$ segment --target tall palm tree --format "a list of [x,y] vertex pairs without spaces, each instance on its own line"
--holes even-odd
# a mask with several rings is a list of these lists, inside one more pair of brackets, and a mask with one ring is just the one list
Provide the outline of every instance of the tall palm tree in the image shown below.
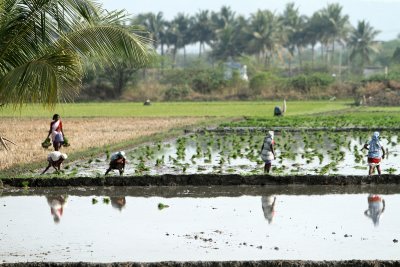
[[324,34],[323,21],[321,14],[321,12],[315,12],[311,17],[306,23],[304,31],[304,42],[307,44],[311,45],[312,59],[312,67],[314,67],[315,55],[315,47],[318,42],[322,43],[322,39]]
[[195,42],[199,42],[199,56],[200,58],[203,51],[204,53],[205,48],[205,44],[210,44],[214,36],[214,32],[211,23],[211,18],[210,14],[208,10],[203,10],[195,14],[193,28],[192,27],[193,35],[193,41]]
[[160,44],[161,47],[161,53],[163,56],[162,38],[161,38],[165,31],[166,22],[163,17],[163,13],[162,12],[158,12],[157,14],[151,12],[143,14],[140,14],[134,18],[131,22],[132,24],[136,24],[143,25],[148,32],[149,33],[149,37],[153,42],[153,46],[156,50]]
[[173,45],[172,55],[173,59],[174,66],[176,63],[176,56],[178,49],[183,48],[184,52],[184,60],[186,60],[186,46],[190,43],[192,38],[190,30],[191,25],[191,21],[189,17],[182,13],[178,13],[174,19],[168,24],[167,29],[167,33],[169,41],[168,42]]
[[[336,42],[343,45],[351,29],[351,26],[349,22],[349,15],[342,15],[342,6],[336,3],[334,4],[328,4],[328,6],[321,11],[323,19],[325,20],[325,40],[327,44],[331,44],[332,49],[331,50],[331,55],[334,55],[335,49],[335,44]],[[330,55],[326,54],[327,58],[327,61],[329,61],[329,56]]]
[[97,2],[90,0],[71,1],[67,0],[2,0],[0,4],[0,98],[2,103],[17,105],[30,102],[40,102],[50,106],[54,105],[59,101],[71,99],[79,90],[84,72],[84,62],[95,58],[101,66],[117,64],[119,59],[124,58],[127,64],[134,66],[138,68],[147,65],[151,58],[151,48],[149,39],[142,36],[140,32],[132,32],[132,28],[123,27],[124,14],[120,12],[105,12]]
[[211,45],[212,49],[211,56],[218,60],[222,60],[233,59],[241,55],[245,52],[247,39],[246,41],[245,35],[245,31],[248,26],[247,21],[244,17],[240,16],[235,19],[235,20],[228,24],[223,28],[219,29],[216,33],[216,39]]
[[249,50],[254,52],[257,56],[260,61],[264,59],[265,66],[268,66],[273,55],[277,50],[281,43],[281,39],[280,22],[278,18],[275,14],[268,10],[258,10],[256,13],[251,15],[249,26],[251,37],[249,40]]
[[306,24],[306,17],[299,14],[299,10],[295,7],[294,3],[288,3],[283,13],[280,18],[285,36],[286,36],[284,46],[288,50],[290,54],[289,61],[289,71],[291,74],[291,60],[294,56],[295,52],[297,49],[300,66],[300,68],[302,64],[301,55],[301,47],[305,44],[304,35],[304,31]]
[[357,27],[353,31],[349,39],[348,44],[351,50],[350,55],[350,60],[359,60],[361,64],[357,64],[359,68],[356,70],[361,73],[364,67],[365,63],[370,63],[370,54],[378,52],[378,44],[375,40],[376,36],[378,35],[380,31],[376,30],[366,21],[363,20],[358,22]]

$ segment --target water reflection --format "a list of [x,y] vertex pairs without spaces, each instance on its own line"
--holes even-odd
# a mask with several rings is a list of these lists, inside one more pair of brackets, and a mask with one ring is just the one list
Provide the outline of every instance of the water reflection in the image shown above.
[[265,218],[268,221],[269,225],[272,221],[275,214],[275,210],[276,196],[272,195],[268,196],[262,196],[261,200],[262,204],[263,213]]
[[112,207],[117,209],[121,211],[125,206],[126,204],[126,198],[123,196],[119,196],[117,197],[110,197]]
[[368,199],[368,209],[364,211],[365,216],[366,216],[372,219],[374,226],[378,226],[380,217],[384,211],[385,209],[385,200],[383,199],[378,195],[369,194]]
[[67,195],[48,195],[50,196],[46,196],[47,201],[50,207],[51,214],[55,223],[59,223],[63,214],[64,208],[66,205],[68,197]]

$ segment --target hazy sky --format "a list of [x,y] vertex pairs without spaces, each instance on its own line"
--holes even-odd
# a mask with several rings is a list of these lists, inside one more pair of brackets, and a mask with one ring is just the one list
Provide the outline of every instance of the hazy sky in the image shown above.
[[339,3],[343,8],[343,13],[349,15],[351,24],[355,26],[359,20],[366,20],[376,29],[381,31],[377,38],[381,40],[387,40],[394,39],[400,32],[400,0],[334,0],[330,1],[322,0],[233,0],[156,0],[142,0],[138,1],[130,0],[98,0],[98,2],[103,3],[103,7],[109,10],[120,9],[124,9],[133,15],[148,12],[163,12],[166,19],[171,20],[179,12],[191,15],[195,14],[200,10],[206,10],[219,11],[223,5],[230,6],[232,10],[238,14],[246,16],[257,11],[257,9],[267,9],[281,14],[287,2],[294,2],[299,9],[300,13],[308,16],[320,9],[325,7],[329,3]]

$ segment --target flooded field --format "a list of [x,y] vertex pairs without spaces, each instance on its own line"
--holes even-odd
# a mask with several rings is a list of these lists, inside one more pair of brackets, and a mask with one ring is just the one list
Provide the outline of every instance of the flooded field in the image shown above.
[[[262,133],[246,134],[239,135],[235,134],[223,135],[207,132],[203,134],[191,134],[170,141],[148,144],[126,151],[128,163],[124,175],[139,175],[148,174],[152,175],[173,174],[213,173],[224,174],[261,174],[263,170],[263,163],[260,157],[260,151],[264,136]],[[276,133],[275,137],[277,158],[273,162],[272,174],[277,175],[315,174],[324,175],[336,174],[343,175],[367,175],[367,150],[361,150],[364,144],[370,140],[370,134],[365,132],[300,132],[294,133],[282,131]],[[81,176],[97,177],[103,175],[108,167],[110,154],[115,151],[105,151],[104,155],[80,162],[66,163],[63,175],[72,177]],[[382,174],[400,174],[398,163],[400,159],[400,146],[398,142],[398,136],[393,132],[382,132],[380,140],[387,152],[387,156],[382,163]],[[117,171],[111,173],[108,175],[118,175]],[[39,169],[35,174],[40,173]]]
[[361,259],[400,260],[400,217],[397,210],[400,205],[400,186],[333,187],[311,186],[277,186],[273,187],[235,187],[113,188],[4,189],[0,196],[0,258],[3,263],[34,261],[76,262],[80,261],[95,262],[137,261],[144,262],[166,261],[229,260],[259,260],[282,259],[315,260],[340,260]]

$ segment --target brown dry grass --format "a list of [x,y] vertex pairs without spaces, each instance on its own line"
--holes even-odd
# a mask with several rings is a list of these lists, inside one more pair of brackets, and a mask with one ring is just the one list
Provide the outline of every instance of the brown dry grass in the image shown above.
[[[173,128],[191,125],[200,122],[203,118],[73,118],[63,119],[63,124],[64,132],[71,146],[61,148],[62,152],[67,153],[81,151],[94,147],[113,144],[149,135],[166,131]],[[40,146],[46,137],[49,129],[50,121],[46,119],[24,118],[20,119],[8,118],[0,118],[0,135],[9,139],[17,144],[17,146],[10,145],[10,151],[6,151],[3,147],[0,147],[0,170],[8,168],[14,164],[34,162],[46,159],[48,153],[53,150],[51,146],[47,151]]]

